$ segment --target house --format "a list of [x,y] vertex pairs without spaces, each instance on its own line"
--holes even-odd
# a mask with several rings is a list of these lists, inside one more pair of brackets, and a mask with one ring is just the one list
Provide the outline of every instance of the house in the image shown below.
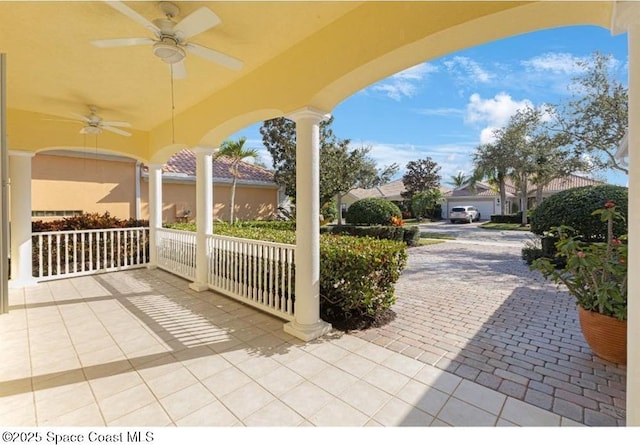
[[[442,215],[445,219],[453,207],[463,205],[470,205],[476,207],[479,211],[482,219],[488,220],[492,214],[499,214],[501,208],[499,191],[495,186],[482,182],[476,182],[473,186],[467,184],[445,194],[445,202],[442,206]],[[602,182],[579,175],[571,174],[563,177],[554,179],[542,188],[542,200],[558,192],[572,188],[593,185],[602,184]],[[518,191],[513,182],[508,181],[505,185],[506,197],[506,213],[513,213],[522,207]],[[528,185],[528,199],[527,208],[534,207],[538,188],[533,184]]]
[[[132,158],[88,151],[57,150],[38,153],[32,160],[32,219],[57,219],[84,213],[108,213],[122,219],[149,219],[148,167]],[[162,215],[163,222],[192,221],[196,215],[196,157],[193,151],[184,149],[172,156],[162,167],[163,208]],[[278,207],[281,192],[273,177],[273,173],[261,167],[244,162],[239,165],[240,176],[236,188],[236,216],[240,219],[268,219],[273,217]],[[230,170],[230,160],[226,158],[213,159],[213,219],[228,220],[232,177]]]
[[[344,210],[348,209],[349,206],[360,199],[376,197],[386,199],[397,204],[402,208],[404,199],[402,194],[406,189],[402,180],[401,179],[379,186],[369,189],[358,188],[352,190],[345,195],[342,200]],[[444,187],[440,187],[441,192],[444,194],[450,192],[450,189]]]
[[[444,199],[441,204],[442,210],[442,217],[446,219],[451,209],[456,206],[469,205],[476,207],[479,211],[482,219],[488,220],[492,214],[500,214],[500,194],[496,187],[484,182],[477,182],[473,185],[467,184],[452,190],[444,187],[440,187]],[[355,189],[349,192],[343,199],[343,209],[347,209],[355,201],[366,198],[376,197],[389,200],[401,205],[404,200],[401,194],[406,190],[401,179],[387,184],[369,189]],[[602,184],[602,182],[579,175],[572,174],[561,178],[556,178],[543,187],[542,194],[543,199],[560,191],[571,188],[591,185]],[[511,181],[507,181],[506,188],[507,213],[516,212],[521,206],[517,188]],[[535,204],[537,189],[535,185],[530,184],[528,188],[528,208],[532,208]]]

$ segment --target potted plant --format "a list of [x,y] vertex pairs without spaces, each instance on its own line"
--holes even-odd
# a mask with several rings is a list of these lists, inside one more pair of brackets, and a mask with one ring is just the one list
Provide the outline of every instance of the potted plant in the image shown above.
[[553,280],[557,285],[564,285],[577,302],[581,328],[587,342],[595,354],[604,359],[620,364],[626,364],[627,316],[627,234],[615,239],[613,235],[613,221],[624,217],[617,211],[615,202],[607,201],[603,208],[593,212],[593,216],[599,216],[601,220],[606,223],[607,233],[606,242],[584,242],[569,226],[562,226],[554,230],[552,235],[557,237],[556,254],[562,265],[559,269],[556,262],[548,258],[541,258],[534,261],[530,268],[540,271],[545,278]]

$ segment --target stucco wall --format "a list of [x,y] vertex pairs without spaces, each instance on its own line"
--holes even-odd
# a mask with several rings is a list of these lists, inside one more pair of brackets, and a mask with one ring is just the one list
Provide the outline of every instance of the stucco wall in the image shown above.
[[[43,211],[79,210],[88,213],[104,213],[108,211],[111,215],[125,219],[135,216],[135,161],[127,159],[119,160],[107,160],[89,154],[85,155],[66,156],[39,154],[32,159],[32,210]],[[239,184],[236,189],[236,217],[240,219],[267,219],[273,216],[277,210],[278,196],[278,188],[253,187]],[[184,215],[186,209],[190,210],[187,220],[194,220],[196,213],[196,195],[195,182],[180,183],[165,181],[163,185],[163,222],[174,222]],[[226,184],[213,186],[214,210],[214,218],[228,221],[231,186]],[[140,181],[141,219],[148,219],[148,180],[144,178]],[[55,217],[36,217],[33,219],[58,219],[62,216]]]
[[[242,220],[257,219],[269,219],[277,212],[278,190],[274,188],[251,187],[244,185],[238,185],[236,189],[235,204],[236,210],[235,217]],[[196,194],[195,183],[179,183],[163,182],[163,222],[173,222],[185,215],[185,209],[191,211],[185,220],[194,221],[196,216]],[[231,187],[227,185],[221,185],[215,184],[213,188],[213,218],[225,221],[229,219],[229,211]],[[141,208],[142,218],[147,220],[149,215],[148,202],[148,183],[145,178],[142,183],[141,192],[142,203]]]
[[88,213],[103,213],[108,211],[111,215],[121,218],[128,218],[135,215],[135,160],[114,161],[99,159],[89,154],[76,157],[38,154],[32,158],[32,210],[81,210]]

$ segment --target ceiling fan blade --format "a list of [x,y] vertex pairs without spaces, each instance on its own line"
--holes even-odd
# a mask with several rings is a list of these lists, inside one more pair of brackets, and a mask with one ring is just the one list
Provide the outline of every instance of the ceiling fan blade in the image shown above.
[[244,65],[242,61],[217,51],[197,44],[187,43],[185,46],[187,50],[196,55],[218,64],[219,64],[233,70],[240,70]]
[[121,38],[117,39],[93,40],[91,41],[92,45],[102,48],[117,47],[131,46],[144,45],[150,45],[156,42],[150,38]]
[[69,114],[74,117],[75,117],[81,121],[84,122],[89,122],[92,120],[88,117],[77,113],[71,112]]
[[101,128],[99,127],[89,126],[85,126],[87,127],[83,127],[79,132],[79,134],[98,134],[102,132]]
[[143,16],[138,13],[123,3],[119,1],[105,0],[106,4],[119,12],[133,20],[152,31],[156,34],[160,34],[160,29],[154,24]]
[[59,122],[78,123],[78,120],[70,119],[59,119],[45,118],[41,120],[48,121]]
[[130,123],[122,121],[101,121],[101,125],[104,127],[105,126],[118,127],[125,127],[129,128],[133,126]]
[[173,64],[170,65],[171,73],[174,79],[185,79],[187,76],[186,65],[185,67],[184,61],[180,61],[180,62]]
[[201,7],[183,19],[174,26],[174,30],[178,35],[184,39],[187,39],[192,36],[199,34],[212,28],[220,23],[221,21],[217,15],[211,10],[205,7]]
[[124,136],[131,136],[131,133],[125,131],[118,128],[113,127],[108,125],[103,125],[100,127],[104,130],[105,130]]

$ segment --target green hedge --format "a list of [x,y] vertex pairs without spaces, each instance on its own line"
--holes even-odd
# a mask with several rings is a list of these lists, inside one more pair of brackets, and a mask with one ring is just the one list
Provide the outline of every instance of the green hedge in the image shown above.
[[[406,264],[407,259],[406,246],[404,242],[380,239],[323,233],[320,237],[320,275],[321,313],[331,319],[344,319],[357,315],[374,315],[389,308],[395,301],[394,292],[395,284]],[[295,232],[270,228],[231,226],[227,224],[217,224],[214,230],[216,234],[221,235],[291,244],[295,244]],[[403,237],[406,231],[398,231]],[[414,227],[406,233],[413,233]]]
[[395,302],[394,288],[407,261],[406,245],[395,241],[335,235],[323,235],[321,239],[320,256],[320,278],[321,312],[330,319],[335,317],[345,319],[353,316],[368,315],[373,316],[391,307]]
[[112,216],[108,211],[103,214],[95,213],[83,213],[79,215],[50,221],[42,221],[38,220],[32,222],[32,232],[66,231],[99,229],[114,228],[148,227],[148,220],[122,219]]
[[513,214],[507,214],[503,215],[497,214],[491,215],[490,218],[491,223],[508,224],[520,224],[522,221],[522,212],[518,212]]
[[[537,207],[533,211],[530,218],[532,232],[541,236],[555,227],[566,225],[572,227],[584,241],[604,241],[606,237],[606,223],[601,221],[598,216],[593,216],[592,212],[603,207],[606,201],[614,201],[625,220],[628,215],[628,191],[626,187],[611,185],[596,185],[569,189],[558,193],[546,199]],[[615,221],[614,226],[614,235],[618,237],[628,232],[626,222]]]
[[343,225],[339,226],[327,226],[321,227],[321,233],[339,234],[343,234],[360,237],[369,237],[379,239],[383,239],[404,242],[409,246],[415,246],[419,244],[420,236],[419,228],[416,226],[409,227],[391,226],[366,226]]
[[402,217],[402,213],[396,204],[381,198],[366,198],[355,202],[349,206],[346,216],[346,221],[351,224],[362,225],[390,225],[393,217],[400,220]]

